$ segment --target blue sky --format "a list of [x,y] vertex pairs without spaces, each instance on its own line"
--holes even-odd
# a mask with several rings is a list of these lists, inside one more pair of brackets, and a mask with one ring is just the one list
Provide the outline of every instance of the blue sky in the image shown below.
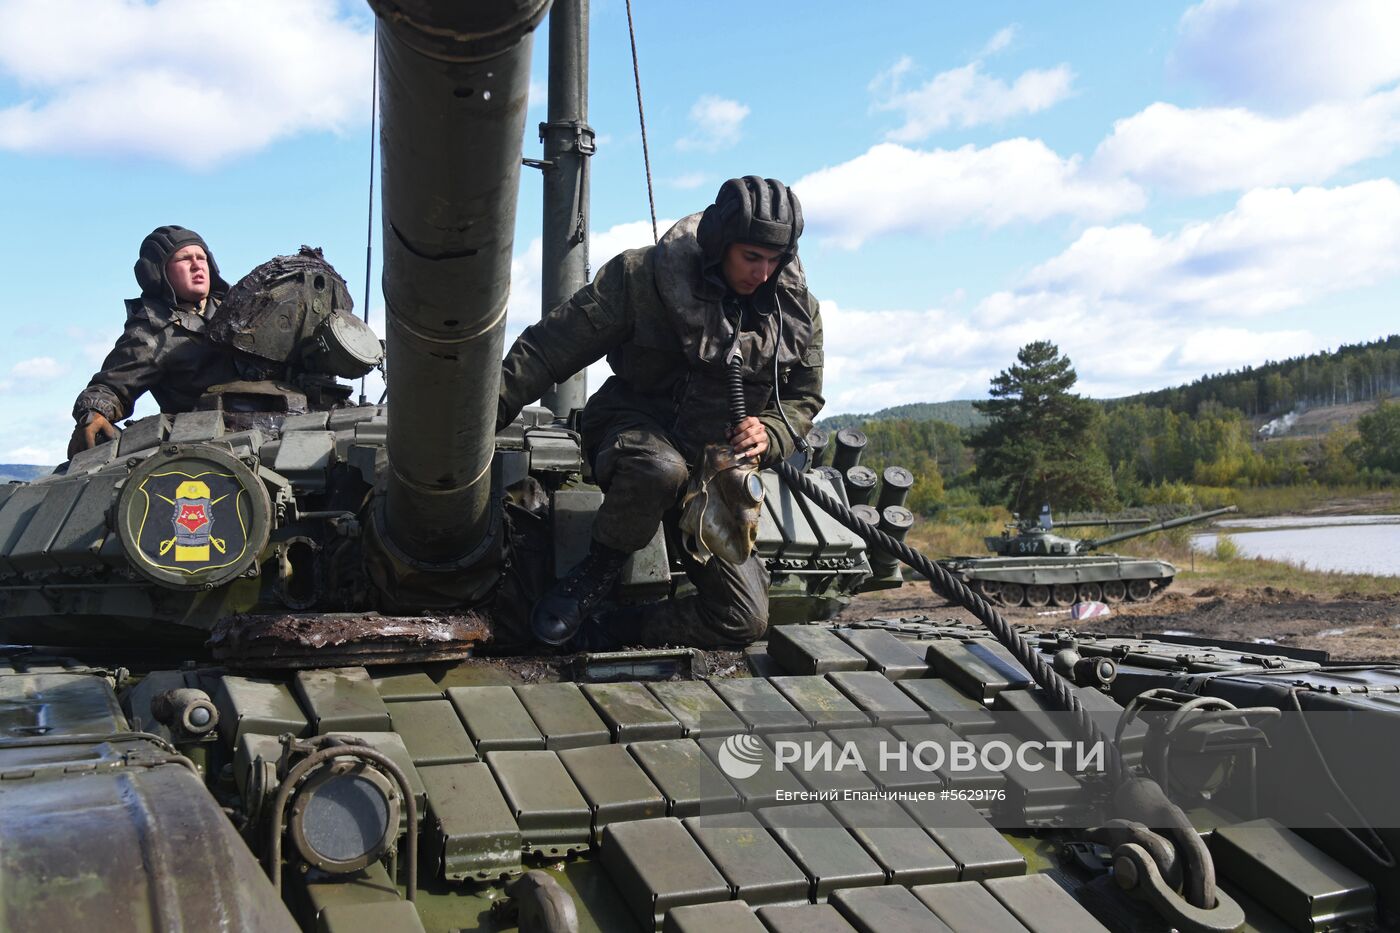
[[[963,4],[918,2],[772,4],[634,1],[658,213],[666,222],[704,207],[725,177],[757,173],[787,180],[802,197],[808,224],[801,252],[826,325],[828,414],[985,394],[988,381],[1029,340],[1053,339],[1074,359],[1085,394],[1106,398],[1394,332],[1400,251],[1400,7],[1384,0],[1208,0],[1198,3]],[[153,226],[176,222],[202,232],[230,282],[271,255],[319,244],[364,302],[372,18],[361,4],[298,0],[0,0],[0,456],[0,462],[58,462],[71,427],[69,406],[120,331],[138,242]],[[593,168],[593,263],[651,240],[623,0],[593,0],[590,121],[600,136]],[[538,315],[539,180],[527,170],[521,192],[510,325],[512,335]],[[544,33],[539,34],[524,154],[539,155],[534,126],[544,116]],[[372,322],[383,327],[376,266],[369,298]]]

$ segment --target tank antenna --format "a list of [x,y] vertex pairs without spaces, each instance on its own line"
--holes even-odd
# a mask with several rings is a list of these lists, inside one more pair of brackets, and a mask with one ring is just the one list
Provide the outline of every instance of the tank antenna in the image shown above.
[[[372,45],[372,82],[368,197],[366,244],[365,281],[363,296],[363,315],[366,325],[370,322],[370,285],[371,277],[374,188],[375,144],[375,130],[377,118],[377,36],[378,28],[376,20]],[[367,404],[365,376],[362,376],[358,404],[363,405]]]
[[638,59],[631,4],[631,0],[626,0],[626,7],[637,100],[649,204],[654,244],[659,240],[653,190],[642,98]]

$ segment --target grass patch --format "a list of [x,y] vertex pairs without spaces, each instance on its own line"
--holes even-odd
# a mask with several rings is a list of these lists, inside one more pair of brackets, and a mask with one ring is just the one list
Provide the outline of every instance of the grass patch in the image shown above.
[[1302,484],[1297,486],[1241,488],[1193,487],[1196,499],[1206,508],[1235,503],[1243,516],[1265,516],[1296,513],[1318,512],[1340,514],[1400,514],[1400,490],[1371,488],[1363,486],[1324,487],[1311,484]]
[[976,524],[950,523],[921,520],[909,531],[908,543],[919,551],[934,558],[953,556],[977,556],[989,553],[982,538],[999,534],[1004,527],[1001,523],[991,522]]
[[1393,576],[1345,573],[1305,569],[1286,563],[1259,558],[1235,558],[1224,562],[1208,554],[1196,554],[1193,571],[1190,561],[1178,565],[1182,569],[1177,580],[1192,587],[1211,586],[1224,591],[1271,588],[1309,595],[1323,599],[1393,596],[1400,592],[1400,580]]
[[936,519],[920,516],[909,532],[908,543],[933,559],[958,555],[978,556],[988,553],[983,538],[1001,534],[1011,520],[1011,513],[1002,506],[984,506],[976,503],[975,496],[964,495],[951,497]]
[[1232,537],[1227,534],[1221,533],[1217,535],[1213,552],[1215,560],[1226,563],[1236,560],[1241,554],[1238,545]]

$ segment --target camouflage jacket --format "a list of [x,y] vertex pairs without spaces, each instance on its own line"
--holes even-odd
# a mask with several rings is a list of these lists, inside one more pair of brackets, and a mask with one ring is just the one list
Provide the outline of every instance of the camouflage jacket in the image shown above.
[[[679,221],[656,246],[626,251],[606,264],[591,283],[523,332],[505,357],[498,415],[501,427],[546,389],[605,356],[614,374],[590,399],[584,413],[584,426],[609,409],[641,410],[664,426],[692,458],[704,443],[722,441],[729,420],[724,359],[734,340],[734,327],[724,310],[726,288],[703,275],[700,248],[695,236],[700,213]],[[823,333],[817,299],[808,291],[800,262],[795,257],[781,272],[771,294],[781,318],[781,342],[778,337],[778,314],[765,314],[759,327],[739,334],[747,409],[766,425],[770,447],[763,461],[768,465],[791,454],[795,447],[774,400],[774,353],[782,408],[795,431],[804,436],[822,405]]]
[[[190,412],[207,387],[239,378],[230,354],[210,343],[204,335],[205,318],[194,310],[172,306],[148,297],[127,300],[127,319],[124,331],[87,387],[78,396],[72,413],[77,420],[88,411],[97,411],[113,423],[131,416],[136,400],[149,390],[164,413]],[[218,302],[211,297],[209,311]]]

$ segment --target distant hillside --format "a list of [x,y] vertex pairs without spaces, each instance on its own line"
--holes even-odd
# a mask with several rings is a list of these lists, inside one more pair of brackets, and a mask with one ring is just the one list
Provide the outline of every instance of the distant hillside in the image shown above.
[[1400,334],[1365,343],[1339,346],[1336,351],[1325,351],[1225,373],[1204,376],[1190,384],[1147,392],[1105,402],[1110,407],[1141,402],[1151,408],[1168,408],[1178,413],[1195,414],[1210,403],[1236,409],[1253,418],[1279,415],[1301,409],[1352,405],[1400,394]]
[[45,466],[25,464],[0,464],[0,484],[16,480],[28,482],[53,471],[53,466]]
[[873,421],[904,419],[915,421],[941,421],[965,429],[979,427],[986,423],[986,418],[973,408],[972,400],[954,400],[942,402],[906,404],[882,409],[870,414],[853,414],[839,415],[819,420],[818,425],[824,429],[837,430]]
[[[1164,388],[1115,399],[1100,400],[1108,411],[1136,404],[1193,415],[1211,405],[1237,410],[1260,425],[1286,413],[1330,408],[1363,411],[1379,398],[1400,396],[1400,334],[1379,339],[1256,366],[1248,366],[1237,371],[1205,375],[1190,384]],[[818,425],[832,430],[885,420],[942,421],[966,429],[980,428],[987,420],[973,408],[972,399],[942,402],[903,404],[867,414],[843,414],[819,420]]]

